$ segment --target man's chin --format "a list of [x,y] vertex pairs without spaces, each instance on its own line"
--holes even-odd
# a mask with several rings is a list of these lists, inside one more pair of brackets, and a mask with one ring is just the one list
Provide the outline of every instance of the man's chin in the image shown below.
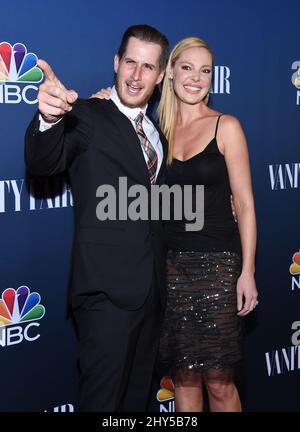
[[130,108],[144,107],[148,102],[148,99],[143,96],[125,95],[120,92],[118,92],[118,94],[119,98],[123,105],[124,105]]

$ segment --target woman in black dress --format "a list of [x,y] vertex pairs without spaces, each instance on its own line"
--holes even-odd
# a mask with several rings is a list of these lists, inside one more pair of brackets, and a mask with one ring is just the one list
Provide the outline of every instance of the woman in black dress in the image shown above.
[[[213,71],[213,55],[206,42],[198,38],[190,37],[179,42],[171,52],[166,71],[161,100],[158,110],[160,125],[168,140],[170,147],[168,160],[167,185],[204,185],[204,225],[202,231],[185,231],[186,220],[171,220],[165,222],[166,239],[168,244],[167,275],[168,299],[161,340],[160,351],[161,358],[168,366],[175,388],[175,401],[176,411],[203,411],[203,387],[207,389],[210,411],[241,411],[240,398],[233,379],[234,366],[241,360],[242,318],[257,306],[257,292],[254,277],[254,262],[256,243],[256,223],[247,145],[245,137],[239,122],[235,117],[212,110],[207,106]],[[237,224],[232,214],[231,196],[234,203]]]

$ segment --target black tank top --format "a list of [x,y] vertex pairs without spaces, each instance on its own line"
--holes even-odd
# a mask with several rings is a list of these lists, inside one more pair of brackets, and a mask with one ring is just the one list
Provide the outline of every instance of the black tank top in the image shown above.
[[215,135],[209,144],[201,152],[183,162],[175,158],[167,169],[166,178],[166,184],[171,187],[173,185],[178,184],[182,186],[187,185],[193,185],[192,197],[194,206],[196,201],[196,185],[204,185],[204,225],[201,231],[185,231],[185,224],[191,222],[183,217],[182,220],[174,220],[173,203],[171,200],[171,221],[164,221],[166,239],[169,249],[185,251],[213,251],[217,252],[228,251],[241,253],[241,246],[239,232],[237,224],[233,218],[230,199],[231,193],[227,169],[224,157],[219,150],[216,139],[220,115],[217,120]]

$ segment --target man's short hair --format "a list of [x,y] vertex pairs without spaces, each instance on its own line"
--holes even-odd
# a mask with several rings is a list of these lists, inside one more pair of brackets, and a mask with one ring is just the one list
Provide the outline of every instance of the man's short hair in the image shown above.
[[118,56],[120,60],[125,52],[127,47],[128,41],[130,37],[134,37],[142,41],[147,42],[158,44],[161,48],[161,53],[159,62],[159,66],[161,70],[165,69],[168,57],[169,45],[168,39],[160,32],[155,28],[145,24],[135,25],[131,26],[127,29],[123,35],[121,43],[118,52]]

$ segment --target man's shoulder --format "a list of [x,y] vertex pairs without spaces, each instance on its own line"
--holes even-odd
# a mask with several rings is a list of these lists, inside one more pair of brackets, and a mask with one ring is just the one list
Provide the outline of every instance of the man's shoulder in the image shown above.
[[118,110],[113,102],[108,100],[93,98],[85,99],[79,98],[74,105],[72,110],[67,116],[68,120],[76,119],[80,122],[86,122],[90,124],[95,124],[93,123],[101,124],[112,116],[115,116]]
[[110,100],[95,98],[83,99],[81,98],[77,100],[76,104],[79,108],[89,110],[101,112],[101,111],[105,112],[109,110],[113,110],[115,106],[113,102]]

